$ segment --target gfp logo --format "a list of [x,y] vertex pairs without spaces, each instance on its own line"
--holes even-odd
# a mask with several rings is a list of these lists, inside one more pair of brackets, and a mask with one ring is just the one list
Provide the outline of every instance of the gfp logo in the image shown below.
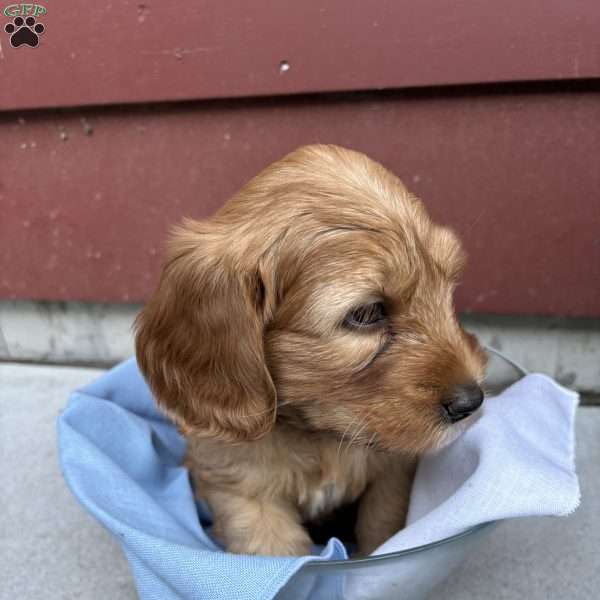
[[5,17],[12,17],[12,22],[7,23],[4,28],[5,32],[10,35],[10,44],[15,48],[22,46],[37,47],[39,43],[39,36],[43,34],[45,30],[44,24],[38,21],[37,17],[47,14],[47,9],[43,6],[35,4],[13,4],[4,8],[3,13]]

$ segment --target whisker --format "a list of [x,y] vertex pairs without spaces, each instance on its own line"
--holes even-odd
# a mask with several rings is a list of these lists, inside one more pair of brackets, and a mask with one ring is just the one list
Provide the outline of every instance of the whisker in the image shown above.
[[346,451],[348,452],[354,442],[357,441],[359,436],[365,428],[367,426],[366,417],[363,417],[362,424],[355,432],[350,440],[350,441],[347,446]]
[[350,421],[350,422],[345,429],[343,433],[337,448],[336,455],[336,460],[339,460],[341,456],[341,449],[346,435],[352,426],[356,421],[358,417]]
[[374,432],[367,443],[367,448],[370,448],[375,439],[377,435],[377,432]]

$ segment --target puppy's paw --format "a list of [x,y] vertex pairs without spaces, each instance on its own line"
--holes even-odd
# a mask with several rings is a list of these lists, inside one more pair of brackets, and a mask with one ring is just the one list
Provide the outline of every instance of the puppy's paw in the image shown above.
[[303,556],[311,553],[312,542],[306,531],[283,531],[275,535],[273,531],[256,531],[254,537],[249,539],[238,539],[232,540],[227,545],[227,550],[234,553],[245,554],[275,556]]
[[214,520],[213,535],[220,540],[229,552],[243,554],[277,556],[298,556],[310,554],[312,543],[309,533],[301,524],[301,516],[293,505],[279,499],[267,498],[249,498],[228,493],[219,492],[210,494],[207,499],[213,513]]

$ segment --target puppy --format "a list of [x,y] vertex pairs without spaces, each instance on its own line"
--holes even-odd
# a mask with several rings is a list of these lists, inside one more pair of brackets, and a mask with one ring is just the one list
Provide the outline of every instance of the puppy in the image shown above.
[[358,500],[356,535],[360,554],[368,554],[403,527],[416,456],[451,442],[481,404],[485,356],[474,337],[463,330],[454,315],[452,294],[466,258],[454,232],[431,223],[423,206],[392,173],[360,153],[333,146],[317,145],[300,148],[267,168],[247,184],[210,219],[199,222],[188,220],[174,231],[158,288],[136,320],[136,360],[157,401],[189,440],[187,461],[198,495],[208,503],[214,516],[214,534],[230,552],[272,555],[302,555],[310,552],[312,542],[304,523],[320,520],[339,506]]

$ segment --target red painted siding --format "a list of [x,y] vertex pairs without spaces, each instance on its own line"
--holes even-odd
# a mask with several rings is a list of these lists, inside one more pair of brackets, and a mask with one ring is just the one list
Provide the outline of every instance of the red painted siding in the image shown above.
[[230,194],[265,165],[301,144],[327,141],[363,150],[398,173],[412,190],[423,197],[436,219],[457,227],[472,258],[457,300],[463,310],[509,313],[534,313],[600,316],[600,91],[592,89],[567,92],[482,93],[467,89],[460,92],[398,93],[251,101],[197,103],[98,110],[0,114],[0,297],[17,298],[137,301],[146,298],[156,281],[161,249],[168,226],[186,215],[203,218],[224,202]]

